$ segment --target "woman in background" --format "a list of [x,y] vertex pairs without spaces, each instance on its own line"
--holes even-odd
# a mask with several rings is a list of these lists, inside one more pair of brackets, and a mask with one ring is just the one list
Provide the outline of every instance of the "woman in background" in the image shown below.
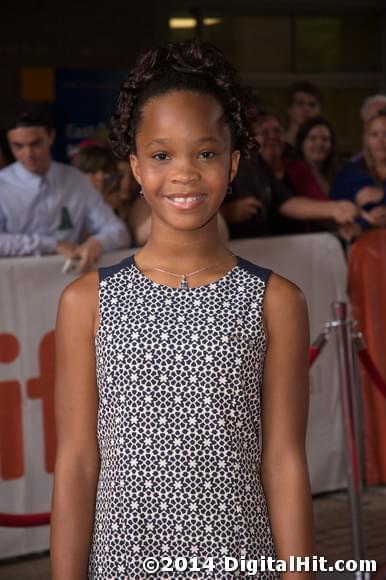
[[302,190],[302,178],[304,171],[301,161],[306,165],[310,176],[307,182],[307,190],[301,194],[318,199],[328,199],[332,181],[335,176],[336,172],[335,137],[332,127],[326,120],[321,117],[315,117],[305,122],[300,128],[297,137],[296,144],[300,160],[292,160],[287,163],[287,172],[291,180],[294,184],[296,190]]
[[71,159],[73,165],[86,174],[96,189],[103,195],[104,199],[112,208],[116,214],[127,224],[130,212],[129,210],[133,195],[131,189],[132,186],[130,181],[127,177],[127,169],[122,167],[120,172],[117,161],[108,146],[97,142],[88,141],[83,145],[81,144],[79,149],[75,155]]
[[145,244],[149,236],[151,228],[151,222],[149,209],[146,203],[139,194],[139,187],[132,174],[129,161],[121,160],[117,161],[108,146],[97,142],[88,141],[81,145],[78,151],[72,158],[72,163],[83,172],[87,174],[96,189],[101,192],[105,200],[126,224],[132,236],[134,245],[141,246]]
[[365,123],[363,139],[364,157],[356,161],[352,161],[343,167],[333,182],[330,194],[333,199],[342,200],[349,200],[361,208],[361,217],[357,220],[353,234],[357,237],[363,231],[375,227],[386,227],[386,109],[382,109],[376,113]]

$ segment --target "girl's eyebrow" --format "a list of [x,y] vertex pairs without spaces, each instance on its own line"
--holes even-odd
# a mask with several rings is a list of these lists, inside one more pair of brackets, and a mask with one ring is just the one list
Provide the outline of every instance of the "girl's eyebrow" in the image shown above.
[[166,138],[158,138],[150,141],[146,146],[147,149],[153,145],[160,144],[160,145],[168,143],[170,140]]
[[[219,139],[213,136],[205,136],[200,138],[195,141],[195,144],[198,144],[210,142],[217,144],[221,143],[223,142]],[[153,145],[162,145],[167,144],[171,140],[167,138],[158,138],[151,140],[146,146],[147,149]]]

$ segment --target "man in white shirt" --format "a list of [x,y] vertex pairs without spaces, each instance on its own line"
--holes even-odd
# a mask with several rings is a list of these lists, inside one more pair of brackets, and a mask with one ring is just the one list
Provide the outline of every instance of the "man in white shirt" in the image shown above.
[[[43,110],[29,108],[16,117],[8,128],[7,137],[16,162],[0,171],[0,256],[37,255],[59,253],[68,258],[79,259],[78,271],[85,272],[94,266],[102,252],[130,246],[130,238],[127,228],[104,201],[101,195],[91,184],[85,175],[75,168],[52,160],[51,149],[55,135],[48,116]],[[80,241],[86,231],[90,236],[85,242]]]

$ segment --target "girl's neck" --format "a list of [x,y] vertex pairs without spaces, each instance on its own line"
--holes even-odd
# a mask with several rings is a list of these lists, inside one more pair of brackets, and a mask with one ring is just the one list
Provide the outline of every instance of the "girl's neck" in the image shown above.
[[191,231],[166,231],[164,225],[157,226],[153,221],[151,233],[147,242],[136,254],[140,261],[147,267],[157,266],[175,272],[187,272],[213,265],[230,257],[232,253],[221,240],[218,234],[217,221],[212,225],[208,223],[203,230]]

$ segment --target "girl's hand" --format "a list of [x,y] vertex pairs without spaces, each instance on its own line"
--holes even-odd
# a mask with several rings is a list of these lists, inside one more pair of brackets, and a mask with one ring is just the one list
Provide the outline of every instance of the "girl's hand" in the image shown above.
[[378,203],[383,199],[384,193],[383,189],[381,187],[367,186],[359,190],[356,195],[355,200],[356,204],[361,207],[365,206],[369,203]]
[[362,210],[360,215],[369,223],[375,227],[386,227],[386,206],[380,205],[368,211]]
[[342,224],[352,223],[359,213],[358,207],[350,201],[342,200],[344,201],[338,201],[326,202],[331,204],[331,218],[339,224],[344,225]]

